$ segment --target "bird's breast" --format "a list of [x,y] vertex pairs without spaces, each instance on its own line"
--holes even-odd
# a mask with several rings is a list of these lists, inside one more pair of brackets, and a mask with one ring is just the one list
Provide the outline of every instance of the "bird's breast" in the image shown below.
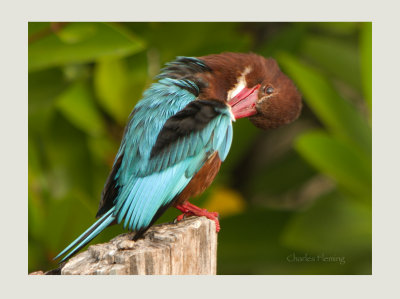
[[221,161],[219,157],[218,152],[214,152],[192,179],[182,192],[178,196],[174,204],[174,206],[183,204],[186,201],[191,197],[199,195],[205,191],[211,184],[218,173],[221,165]]

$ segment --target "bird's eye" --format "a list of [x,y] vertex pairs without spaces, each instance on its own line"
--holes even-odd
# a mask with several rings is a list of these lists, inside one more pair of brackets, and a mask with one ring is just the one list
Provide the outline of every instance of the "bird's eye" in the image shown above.
[[264,89],[264,92],[267,94],[272,94],[274,92],[274,88],[270,86],[266,86]]

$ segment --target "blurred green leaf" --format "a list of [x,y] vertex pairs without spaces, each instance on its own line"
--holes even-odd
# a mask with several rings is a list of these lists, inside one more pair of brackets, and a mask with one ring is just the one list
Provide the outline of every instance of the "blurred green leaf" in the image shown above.
[[[247,52],[251,44],[251,35],[240,29],[240,23],[225,22],[221,23],[209,22],[211,23],[188,23],[192,26],[188,26],[186,36],[196,36],[197,41],[191,41],[191,47],[196,46],[196,51],[192,54],[198,56],[202,55],[206,55],[223,52]],[[185,26],[180,25],[181,29]],[[188,31],[193,29],[192,33]],[[197,33],[200,38],[197,39]]]
[[372,109],[372,22],[367,22],[362,24],[362,28],[360,38],[360,47],[361,67],[362,73],[361,71],[361,75],[364,96],[370,110]]
[[60,30],[55,32],[55,33],[60,39],[60,40],[66,44],[75,44],[86,40],[91,38],[96,34],[97,28],[96,23],[72,23],[68,24]]
[[51,122],[52,118],[54,115],[56,98],[69,86],[69,82],[65,78],[61,70],[52,68],[47,70],[31,73],[28,74],[28,114],[29,128],[28,133],[30,137],[37,134],[44,134]]
[[323,196],[317,200],[311,208],[294,216],[289,222],[282,235],[282,240],[285,245],[296,250],[301,250],[309,253],[330,255],[334,254],[339,255],[345,255],[348,264],[349,259],[366,252],[371,252],[371,248],[372,236],[371,232],[372,220],[372,212],[371,208],[356,201],[349,200],[338,193],[334,192]]
[[371,196],[372,180],[372,167],[370,157],[344,142],[338,139],[333,138],[324,132],[315,132],[305,133],[298,138],[295,145],[296,150],[312,165],[325,174],[331,177],[349,192],[365,200],[369,200]]
[[127,112],[131,112],[136,104],[142,97],[144,90],[150,86],[154,81],[154,77],[159,73],[160,67],[158,58],[158,54],[152,55],[151,53],[157,53],[157,51],[150,49],[145,52],[144,51],[135,55],[129,57],[125,59],[126,64],[129,74],[129,91],[128,89],[129,98],[127,98],[129,104],[127,107]]
[[[86,80],[90,78],[91,78],[92,74],[92,66],[91,66],[87,64],[70,64],[62,67],[62,69],[64,76],[68,81],[73,82],[80,80]],[[38,72],[33,72],[34,74]]]
[[28,87],[29,103],[28,108],[29,114],[40,113],[43,109],[47,109],[52,106],[55,99],[69,84],[69,83],[65,78],[62,71],[54,68],[43,71],[28,74]]
[[[28,200],[28,224],[30,228],[30,236],[36,240],[40,239],[43,230],[45,225],[45,208],[43,203],[40,198],[40,193],[34,191],[32,186],[29,191]],[[30,186],[35,185],[30,182]]]
[[78,82],[73,85],[57,99],[57,106],[67,119],[77,127],[88,133],[88,134],[95,135],[103,134],[106,129],[99,111],[95,105],[93,98],[86,84],[81,82]]
[[[50,223],[57,223],[56,227],[45,226],[44,234],[46,235],[47,245],[53,253],[53,257],[55,256],[56,252],[63,248],[68,243],[78,236],[88,227],[94,223],[97,204],[93,198],[89,198],[84,193],[75,191],[77,190],[70,190],[63,200],[52,201],[48,207],[48,214],[47,218]],[[81,221],[71,221],[71,219],[78,219]]]
[[275,212],[261,208],[256,209],[250,209],[244,214],[237,215],[230,217],[222,218],[220,222],[221,226],[221,231],[218,236],[219,247],[218,250],[218,262],[221,267],[233,260],[241,261],[245,261],[249,264],[264,262],[270,262],[274,260],[278,257],[281,264],[286,264],[285,257],[289,252],[287,249],[281,247],[277,241],[280,235],[280,231],[284,228],[291,216],[291,212]]
[[51,125],[43,137],[43,148],[40,149],[43,151],[44,163],[46,166],[45,172],[48,182],[50,196],[52,200],[56,200],[64,198],[70,192],[75,189],[85,193],[90,193],[93,191],[92,178],[93,180],[92,158],[87,145],[87,136],[84,131],[79,129],[68,121],[61,112],[56,112]]
[[351,35],[355,33],[356,33],[359,23],[355,22],[314,22],[316,23],[312,23],[313,27],[317,29],[322,29],[326,34],[326,32],[338,35]]
[[308,181],[311,177],[315,175],[315,170],[293,150],[290,150],[283,156],[275,160],[269,165],[263,165],[262,170],[255,174],[253,179],[249,181],[249,183],[246,189],[250,193],[257,193],[265,195],[276,195],[281,194],[290,190],[298,188]]
[[304,97],[304,99],[318,117],[333,134],[357,146],[368,154],[372,153],[372,143],[371,130],[367,122],[355,108],[347,101],[341,98],[337,92],[321,74],[289,54],[283,52],[279,54],[278,58],[283,68],[298,86]]
[[228,51],[248,51],[251,44],[251,36],[245,32],[238,33],[239,23],[225,22],[220,23],[210,22],[189,22],[185,23],[179,22],[168,22],[166,23],[155,22],[151,23],[123,23],[123,25],[141,36],[146,36],[149,45],[159,53],[161,64],[173,59],[177,56],[199,56]]
[[96,93],[100,103],[105,110],[121,125],[125,124],[131,109],[129,91],[129,78],[127,69],[123,60],[119,59],[101,59],[96,65],[94,72],[94,84]]
[[114,24],[102,23],[69,23],[62,28],[57,34],[49,34],[31,43],[28,48],[28,67],[29,71],[35,71],[53,66],[65,65],[71,63],[77,63],[90,62],[103,57],[120,57],[133,54],[144,49],[144,42],[132,33],[129,33],[120,26]]
[[322,69],[349,84],[358,90],[361,90],[360,63],[358,57],[358,50],[355,45],[350,44],[347,42],[336,38],[317,35],[308,35],[303,41],[300,53],[312,61]]
[[277,52],[285,51],[288,52],[293,52],[297,53],[301,45],[303,40],[307,35],[307,23],[289,23],[281,30],[277,30],[275,34],[268,38],[268,42],[262,44],[257,48],[257,52],[266,57],[274,57]]
[[46,193],[45,191],[47,186],[46,185],[45,172],[42,166],[42,159],[37,140],[36,140],[30,136],[28,139],[28,205],[28,218],[30,230],[31,237],[38,239],[42,231],[45,220],[45,210],[46,206],[45,199]]
[[247,119],[241,119],[233,124],[234,132],[234,136],[241,136],[240,139],[234,137],[232,141],[232,145],[229,154],[224,162],[223,167],[224,171],[228,173],[232,173],[233,169],[237,164],[246,152],[250,149],[254,142],[254,140],[259,133],[256,127]]
[[45,254],[43,250],[43,243],[40,242],[36,240],[31,236],[28,235],[29,239],[28,246],[28,273],[35,272],[33,271],[38,271],[44,265],[48,263],[48,262],[45,257]]
[[28,25],[28,36],[30,37],[33,35],[37,34],[37,33],[47,29],[50,29],[50,22],[29,22]]
[[88,136],[88,145],[92,154],[93,158],[103,162],[104,164],[109,166],[110,170],[113,163],[114,158],[118,150],[118,144],[112,140],[107,136]]

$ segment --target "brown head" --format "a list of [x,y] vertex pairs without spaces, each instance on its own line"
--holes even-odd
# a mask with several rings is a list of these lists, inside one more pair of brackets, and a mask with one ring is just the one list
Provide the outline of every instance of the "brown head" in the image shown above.
[[229,104],[236,119],[245,117],[249,117],[250,121],[256,126],[262,129],[268,129],[275,128],[292,122],[297,119],[300,114],[302,106],[301,95],[292,81],[284,74],[280,70],[278,65],[274,59],[265,59],[264,57],[254,54],[228,53],[199,57],[214,71],[205,75],[210,77],[204,79],[211,83],[204,89],[202,94],[206,98],[211,98],[222,99]]
[[300,114],[302,106],[301,95],[294,84],[285,74],[281,72],[275,60],[267,58],[265,64],[268,71],[268,75],[262,82],[258,91],[258,98],[255,107],[258,113],[248,118],[254,125],[262,129],[269,129],[278,127],[292,122],[298,118]]

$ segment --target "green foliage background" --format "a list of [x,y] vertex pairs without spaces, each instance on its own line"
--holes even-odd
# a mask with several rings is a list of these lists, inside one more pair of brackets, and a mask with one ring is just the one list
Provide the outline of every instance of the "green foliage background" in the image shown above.
[[[29,23],[29,196],[28,200],[29,224],[29,272],[57,267],[52,258],[93,222],[103,186],[118,148],[128,115],[163,64],[179,56],[199,56],[227,51],[252,52],[277,59],[283,71],[292,78],[303,95],[304,105],[301,117],[294,124],[272,131],[260,131],[247,120],[239,120],[234,125],[234,140],[230,153],[213,185],[194,203],[221,211],[221,231],[219,235],[218,274],[370,274],[372,252],[371,209],[371,139],[372,23]],[[105,242],[123,231],[120,226],[112,226],[96,238],[94,242]],[[170,221],[179,214],[171,208],[158,222]]]

